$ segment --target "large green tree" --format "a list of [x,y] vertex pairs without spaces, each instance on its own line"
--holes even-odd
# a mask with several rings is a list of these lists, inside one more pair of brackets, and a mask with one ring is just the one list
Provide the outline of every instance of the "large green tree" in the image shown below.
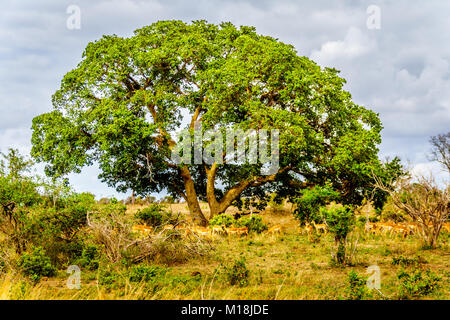
[[[235,199],[248,194],[265,194],[269,191],[276,191],[282,196],[301,188],[330,181],[348,202],[360,201],[371,184],[372,171],[378,172],[382,167],[377,155],[382,126],[377,114],[352,102],[350,94],[343,89],[345,82],[335,69],[321,67],[306,57],[298,56],[294,48],[271,37],[258,35],[252,27],[236,27],[229,22],[216,25],[198,21],[188,24],[181,21],[161,21],[135,31],[133,36],[126,38],[113,35],[88,44],[77,67],[64,76],[60,88],[53,96],[54,111],[37,116],[33,121],[32,154],[36,160],[47,162],[47,174],[57,176],[79,171],[83,166],[98,162],[101,170],[100,178],[120,191],[134,190],[139,194],[165,191],[186,200],[193,218],[204,225],[210,217],[226,210]],[[246,130],[279,129],[279,171],[269,175],[261,175],[262,162],[238,164],[221,163],[179,164],[171,161],[171,151],[179,142],[173,133],[184,128],[193,131],[195,121],[202,121],[202,130],[232,128]],[[208,200],[210,214],[207,218],[200,208],[199,199]]]

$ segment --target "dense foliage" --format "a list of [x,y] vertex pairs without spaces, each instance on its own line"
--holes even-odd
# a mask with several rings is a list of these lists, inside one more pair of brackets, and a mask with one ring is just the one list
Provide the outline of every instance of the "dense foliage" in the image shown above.
[[[160,21],[137,30],[132,37],[106,36],[87,45],[80,63],[65,75],[58,90],[53,96],[53,111],[38,116],[33,120],[32,153],[35,160],[47,162],[46,172],[52,176],[60,176],[72,172],[79,172],[83,166],[98,162],[101,169],[100,179],[121,191],[132,190],[141,195],[164,190],[176,197],[185,198],[196,221],[206,225],[208,219],[220,213],[241,197],[259,194],[262,198],[274,191],[281,197],[292,196],[300,189],[329,181],[340,194],[344,203],[359,203],[372,188],[372,174],[388,175],[397,162],[382,165],[377,156],[382,126],[377,114],[353,102],[349,93],[343,89],[345,82],[334,68],[322,68],[306,57],[298,55],[294,48],[271,37],[257,34],[254,28],[243,26],[238,28],[230,23],[212,24],[200,20],[189,24],[179,21]],[[224,133],[225,129],[256,130],[279,129],[279,168],[274,174],[262,175],[263,162],[234,164],[225,157],[225,164],[216,159],[215,163],[179,164],[172,162],[171,152],[179,142],[172,132],[183,129],[193,130],[195,120],[201,120],[203,131],[211,129]],[[207,200],[210,208],[210,217],[205,217],[198,203],[199,199]],[[183,116],[191,115],[186,127]],[[212,140],[203,138],[204,147]]]

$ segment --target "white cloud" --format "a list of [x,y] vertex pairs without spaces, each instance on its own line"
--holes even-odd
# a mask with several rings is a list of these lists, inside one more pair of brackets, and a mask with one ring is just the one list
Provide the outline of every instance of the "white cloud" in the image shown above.
[[376,50],[376,45],[375,41],[371,39],[359,29],[354,27],[350,27],[344,39],[345,40],[329,41],[323,44],[319,50],[314,50],[311,55],[311,59],[323,65],[331,66],[334,61],[340,59],[354,59],[368,53],[372,50]]

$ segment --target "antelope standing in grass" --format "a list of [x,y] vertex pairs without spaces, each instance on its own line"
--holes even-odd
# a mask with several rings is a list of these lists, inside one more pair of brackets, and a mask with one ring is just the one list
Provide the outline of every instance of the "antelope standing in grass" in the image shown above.
[[312,221],[312,223],[317,233],[319,233],[319,231],[323,233],[323,234],[327,234],[327,226],[324,224],[316,224],[315,221]]
[[231,227],[229,228],[225,228],[226,233],[230,236],[231,235],[235,235],[233,234],[240,235],[248,235],[248,228],[246,227],[234,228],[236,227]]
[[192,233],[196,235],[201,238],[210,239],[211,239],[212,234],[212,230],[208,228],[200,227],[195,227],[191,229]]
[[219,226],[215,225],[216,226],[212,226],[211,229],[212,234],[220,235],[225,233],[224,226],[222,225]]
[[277,234],[275,233],[281,234],[282,232],[282,227],[279,225],[275,225],[268,229],[267,233],[270,234]]
[[141,234],[146,235],[152,232],[153,231],[153,227],[144,225],[133,225],[132,228],[132,232],[140,233]]
[[314,227],[308,222],[306,222],[305,225],[304,230],[308,233],[306,234],[311,235],[313,230],[314,230]]

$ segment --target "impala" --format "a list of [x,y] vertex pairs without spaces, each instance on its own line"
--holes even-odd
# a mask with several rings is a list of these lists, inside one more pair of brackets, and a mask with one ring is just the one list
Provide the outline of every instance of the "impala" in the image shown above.
[[307,233],[308,235],[312,235],[311,234],[314,229],[314,227],[308,222],[306,222],[304,229]]
[[168,224],[163,226],[162,231],[169,230],[169,229],[173,229],[175,227],[171,224]]
[[203,238],[207,238],[210,239],[212,234],[211,229],[202,227],[194,227],[193,229],[192,227],[192,232],[198,236]]
[[365,231],[368,232],[376,234],[379,230],[378,224],[374,223],[367,222],[365,226]]
[[225,232],[224,227],[223,225],[219,226],[212,226],[211,228],[212,234],[223,234]]
[[317,233],[319,233],[319,231],[320,231],[325,234],[327,233],[327,226],[324,224],[316,224],[315,221],[312,221],[312,223]]
[[393,225],[390,223],[378,223],[379,228],[381,233],[384,234],[391,234],[394,230]]
[[225,228],[225,230],[228,235],[234,235],[232,234],[240,235],[244,235],[242,234],[248,235],[248,229],[247,227],[243,227],[237,228],[229,227],[231,228]]
[[269,228],[267,233],[269,234],[273,234],[277,233],[281,234],[282,230],[282,227],[280,225],[276,225],[274,226],[270,228]]
[[409,229],[406,227],[399,225],[393,225],[393,232],[398,235],[400,235],[405,238],[409,233]]
[[145,235],[152,232],[153,231],[153,227],[144,225],[133,225],[132,228],[132,232],[135,232],[140,233]]

